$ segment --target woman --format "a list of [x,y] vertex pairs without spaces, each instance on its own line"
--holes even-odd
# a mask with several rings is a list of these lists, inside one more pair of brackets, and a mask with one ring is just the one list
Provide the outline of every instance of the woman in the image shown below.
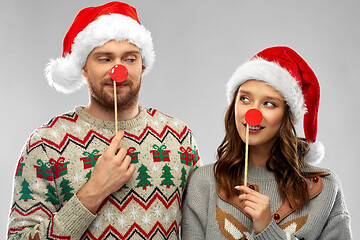
[[[287,47],[272,47],[262,51],[237,69],[227,84],[227,96],[229,105],[225,118],[225,137],[218,149],[218,159],[214,165],[209,165],[196,170],[191,177],[182,210],[182,239],[333,239],[351,239],[350,218],[345,205],[341,185],[336,175],[332,171],[311,166],[308,162],[319,161],[323,156],[320,144],[316,142],[317,124],[317,116],[320,94],[319,86],[316,76],[304,60],[294,51]],[[249,163],[247,175],[248,186],[243,186],[244,178],[244,171],[246,132],[245,112],[253,108],[258,109],[263,117],[260,125],[249,127]],[[303,118],[305,138],[297,137],[294,125]]]

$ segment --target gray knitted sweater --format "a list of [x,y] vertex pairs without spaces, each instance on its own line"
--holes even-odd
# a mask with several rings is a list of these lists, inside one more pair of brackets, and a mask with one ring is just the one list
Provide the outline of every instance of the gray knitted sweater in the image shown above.
[[192,239],[275,239],[300,239],[304,240],[321,239],[332,240],[330,239],[343,240],[352,239],[350,227],[350,217],[344,202],[344,198],[340,181],[333,172],[323,169],[313,167],[309,165],[305,171],[326,171],[331,173],[327,177],[309,179],[309,191],[311,199],[308,205],[303,208],[299,213],[292,210],[290,204],[286,201],[282,202],[278,193],[278,187],[273,173],[262,167],[256,167],[249,165],[248,174],[248,182],[254,186],[256,190],[263,194],[268,196],[271,200],[270,207],[273,214],[273,219],[266,229],[262,232],[256,235],[253,230],[251,219],[241,212],[242,207],[236,198],[228,199],[222,191],[218,188],[213,173],[213,164],[199,168],[193,173],[189,182],[182,211],[182,219],[181,232],[183,240]]

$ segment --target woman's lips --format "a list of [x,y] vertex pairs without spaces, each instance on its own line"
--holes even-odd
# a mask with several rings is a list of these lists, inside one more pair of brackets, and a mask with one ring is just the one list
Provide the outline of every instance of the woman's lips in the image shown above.
[[[265,128],[259,125],[255,126],[253,126],[249,125],[249,133],[257,133],[261,131],[263,129]],[[246,125],[248,124],[244,124],[244,125],[246,129]]]

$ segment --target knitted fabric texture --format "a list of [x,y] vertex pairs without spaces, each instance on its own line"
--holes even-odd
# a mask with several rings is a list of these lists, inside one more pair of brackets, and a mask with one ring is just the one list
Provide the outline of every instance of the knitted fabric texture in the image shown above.
[[[243,239],[265,240],[272,239],[290,240],[303,239],[309,240],[322,239],[339,239],[346,240],[351,239],[350,222],[350,217],[345,205],[344,198],[340,182],[335,174],[331,172],[329,176],[323,177],[323,187],[321,192],[315,197],[311,199],[308,205],[303,208],[300,212],[293,212],[286,216],[278,223],[273,219],[266,229],[256,235],[252,226],[252,220],[243,213],[234,205],[219,197],[216,190],[217,186],[216,181],[213,175],[213,165],[208,165],[196,170],[192,175],[187,190],[182,211],[182,223],[181,227],[182,239],[190,239],[194,240],[201,239]],[[264,168],[249,165],[248,174],[248,180],[249,184],[256,184],[259,188],[259,192],[270,197],[270,209],[272,214],[276,212],[282,204],[278,191],[277,184],[273,173]],[[309,165],[305,171],[324,171],[325,169],[316,168]]]
[[43,239],[178,239],[180,214],[183,193],[189,176],[195,168],[202,165],[196,143],[191,131],[183,122],[165,115],[154,109],[146,109],[140,105],[140,113],[136,118],[118,123],[119,130],[125,130],[125,135],[119,146],[127,148],[132,162],[137,168],[131,178],[123,187],[106,198],[98,210],[96,215],[91,214],[80,202],[76,197],[76,193],[88,180],[97,160],[107,148],[115,134],[114,123],[98,120],[85,113],[82,107],[75,108],[75,110],[54,118],[32,133],[24,148],[17,165],[15,173],[12,204],[8,228],[8,239],[27,239],[37,236]]

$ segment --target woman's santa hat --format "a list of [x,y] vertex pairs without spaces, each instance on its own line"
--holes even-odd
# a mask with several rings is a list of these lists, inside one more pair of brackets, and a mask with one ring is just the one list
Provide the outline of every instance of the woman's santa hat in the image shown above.
[[317,128],[317,118],[319,106],[320,94],[320,87],[317,79],[314,73],[305,60],[294,51],[288,47],[280,46],[267,48],[257,54],[247,62],[240,66],[234,73],[228,82],[226,87],[228,104],[229,104],[240,85],[248,80],[259,80],[264,81],[282,94],[286,103],[290,108],[296,123],[297,123],[304,117],[303,127],[304,125],[305,138],[312,142],[310,149],[306,157],[306,162],[316,163],[320,162],[324,155],[324,147],[320,142],[316,142]]
[[149,72],[155,60],[155,56],[151,34],[146,28],[141,25],[137,15],[136,9],[127,4],[119,2],[111,2],[97,7],[89,7],[84,9],[79,12],[67,33],[63,41],[63,50],[62,57],[50,60],[45,70],[46,77],[50,85],[60,92],[67,93],[71,93],[79,89],[87,81],[83,75],[83,68],[90,52],[95,48],[103,45],[111,40],[120,41],[126,40],[140,48],[142,56],[143,64],[145,67],[144,75]]

